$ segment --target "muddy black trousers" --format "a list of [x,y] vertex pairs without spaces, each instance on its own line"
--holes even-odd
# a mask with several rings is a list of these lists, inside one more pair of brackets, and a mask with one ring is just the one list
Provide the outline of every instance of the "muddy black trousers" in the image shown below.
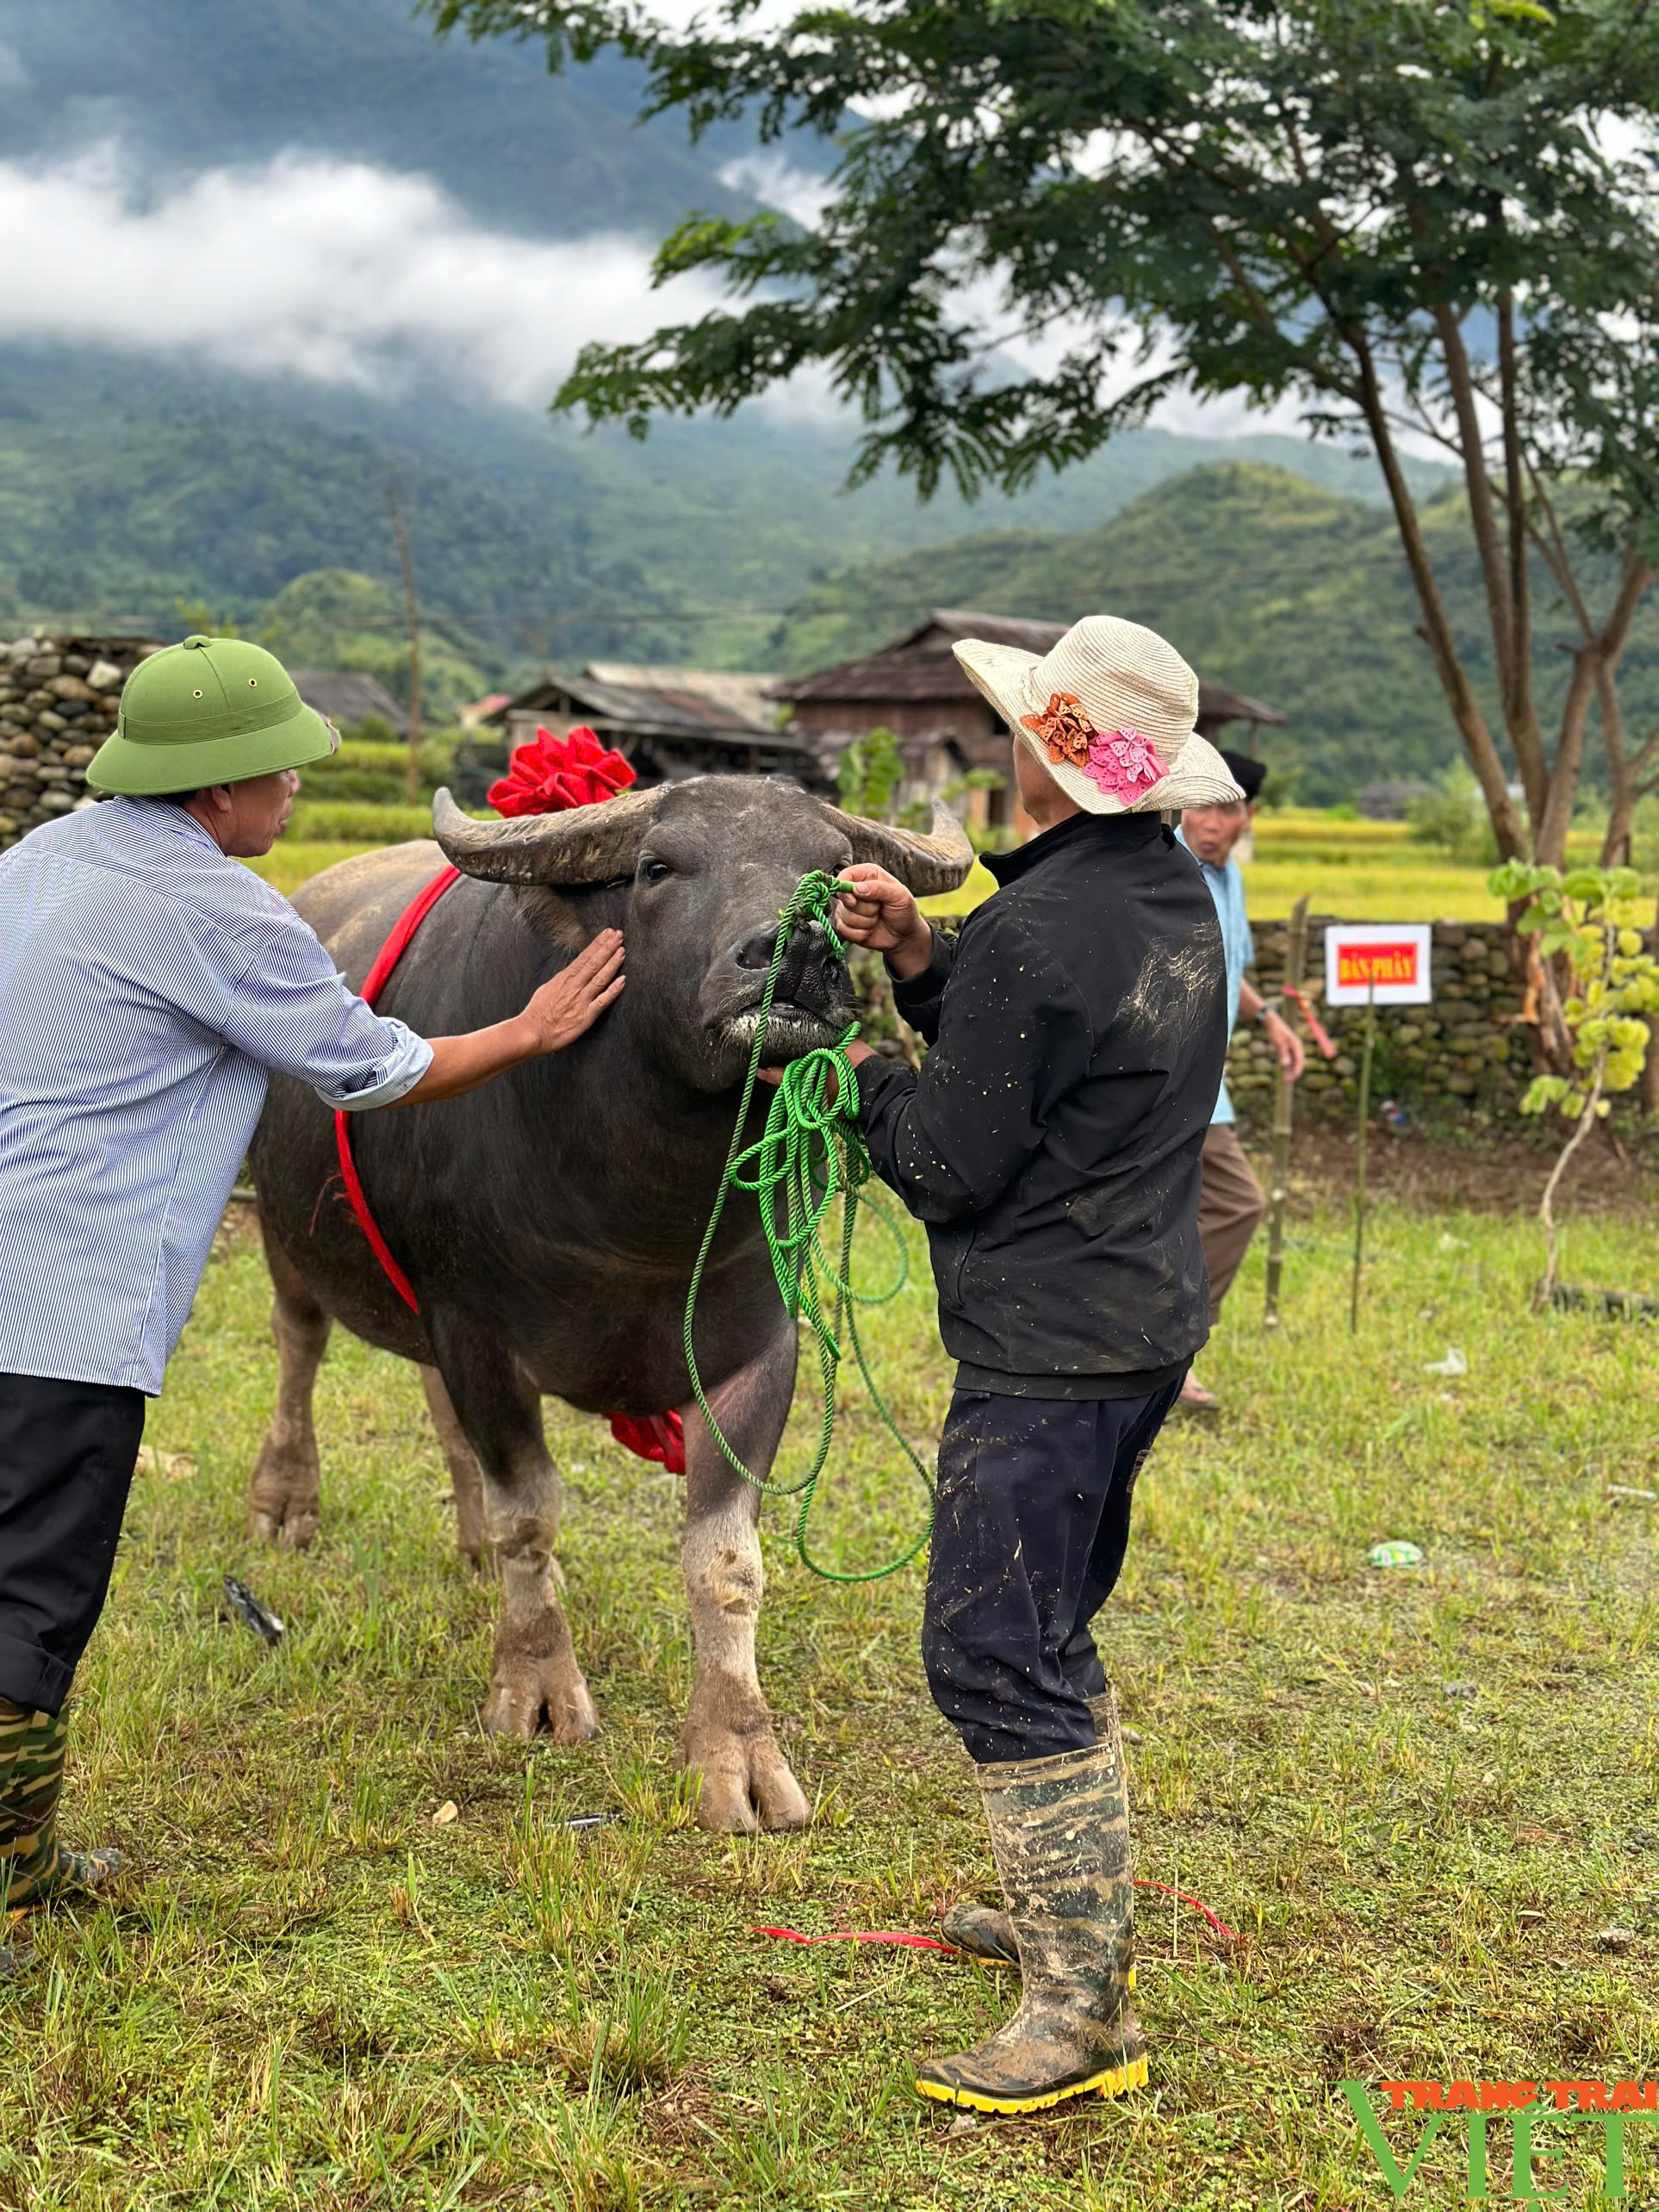
[[1146,1396],[1063,1401],[957,1389],[941,1437],[937,1502],[923,1629],[923,1656],[933,1698],[977,1763],[1042,1758],[1090,1746],[1096,1739],[1087,1699],[1104,1688],[1105,1676],[1090,1625],[1117,1581],[1126,1553],[1135,1476],[1181,1387],[1178,1378]]
[[30,1710],[59,1711],[103,1606],[145,1420],[146,1400],[138,1389],[0,1373],[0,1697]]

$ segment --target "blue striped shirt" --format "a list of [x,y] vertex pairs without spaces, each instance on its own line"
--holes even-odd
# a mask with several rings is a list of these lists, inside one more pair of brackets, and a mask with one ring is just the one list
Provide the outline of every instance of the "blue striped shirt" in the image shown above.
[[[1231,854],[1219,869],[1193,855],[1211,892],[1221,928],[1226,971],[1227,1032],[1229,1041],[1237,1025],[1244,972],[1254,961],[1253,939],[1247,915],[1244,879],[1238,861]],[[1230,1124],[1235,1121],[1234,1110],[1223,1079],[1212,1124]],[[1185,837],[1177,830],[1177,840],[1185,847]]]
[[171,802],[116,798],[37,829],[0,857],[0,1371],[159,1390],[165,1367],[188,1318],[214,1232],[264,1104],[270,1070],[307,1082],[329,1105],[357,1109],[390,1103],[413,1087],[432,1061],[431,1047],[398,1022],[379,1016],[348,989],[318,938],[286,900],[219,847],[183,808]]

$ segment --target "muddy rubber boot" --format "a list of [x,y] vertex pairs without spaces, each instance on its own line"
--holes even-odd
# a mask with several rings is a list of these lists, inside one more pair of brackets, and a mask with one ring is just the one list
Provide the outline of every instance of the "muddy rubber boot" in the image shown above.
[[916,2071],[916,2085],[924,2097],[990,2113],[1015,2114],[1040,2109],[1084,2093],[1121,2094],[1146,2082],[1146,2044],[1128,1994],[1134,1918],[1127,1801],[1120,1765],[1105,1742],[1053,1758],[982,1768],[980,1780],[993,1851],[1006,1898],[1022,1974],[1022,2002],[1010,2022],[966,2053],[929,2061]]
[[[956,1948],[989,1963],[1016,1966],[1020,1963],[1011,1921],[1006,1910],[972,1903],[960,1903],[945,1913],[941,1924],[943,1939]],[[1109,1683],[1103,1692],[1088,1700],[1098,1743],[1109,1743],[1123,1778],[1127,1799],[1128,1780],[1123,1757],[1120,1721],[1113,1687]],[[1134,1986],[1134,1967],[1130,1969],[1129,1986]]]
[[77,1851],[59,1843],[56,1835],[56,1811],[62,1784],[67,1736],[65,1716],[35,1712],[0,1698],[0,1909],[16,1910],[77,1892],[96,1892],[108,1887],[121,1869],[120,1855],[113,1850]]

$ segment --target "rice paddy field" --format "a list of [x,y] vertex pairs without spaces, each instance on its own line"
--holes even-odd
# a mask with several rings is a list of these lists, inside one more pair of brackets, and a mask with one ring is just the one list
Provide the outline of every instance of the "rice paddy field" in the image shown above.
[[[1487,866],[1459,862],[1411,838],[1406,824],[1348,819],[1323,811],[1289,809],[1258,812],[1246,873],[1251,912],[1258,919],[1283,918],[1305,893],[1312,912],[1352,921],[1501,920],[1502,908],[1486,888]],[[348,854],[425,832],[426,817],[401,807],[308,807],[302,798],[289,836],[255,867],[285,892]],[[960,892],[930,904],[929,911],[948,915],[967,910],[994,887],[989,874],[979,869]],[[1593,857],[1594,838],[1586,838],[1584,857]],[[324,839],[312,833],[320,825],[331,833]]]

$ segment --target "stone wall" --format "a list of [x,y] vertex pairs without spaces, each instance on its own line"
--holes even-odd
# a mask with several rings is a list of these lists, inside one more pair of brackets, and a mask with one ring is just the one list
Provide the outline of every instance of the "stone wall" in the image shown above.
[[[1513,1112],[1532,1071],[1519,987],[1508,966],[1501,923],[1435,924],[1432,933],[1432,1004],[1379,1008],[1372,1097],[1445,1109],[1478,1105],[1497,1114]],[[1292,1016],[1308,1048],[1308,1068],[1299,1094],[1310,1099],[1355,1097],[1365,1016],[1364,1007],[1323,1008],[1324,929],[1335,916],[1309,916],[1303,987],[1339,1052],[1329,1063],[1314,1050],[1299,1016]],[[1229,1048],[1227,1081],[1240,1116],[1271,1115],[1276,1061],[1258,1022],[1238,1029]],[[1277,995],[1283,979],[1289,924],[1275,922],[1253,924],[1258,965],[1254,979],[1265,995]]]
[[26,637],[0,646],[0,847],[85,801],[85,767],[115,724],[120,691],[132,668],[157,647],[148,641],[127,637]]

